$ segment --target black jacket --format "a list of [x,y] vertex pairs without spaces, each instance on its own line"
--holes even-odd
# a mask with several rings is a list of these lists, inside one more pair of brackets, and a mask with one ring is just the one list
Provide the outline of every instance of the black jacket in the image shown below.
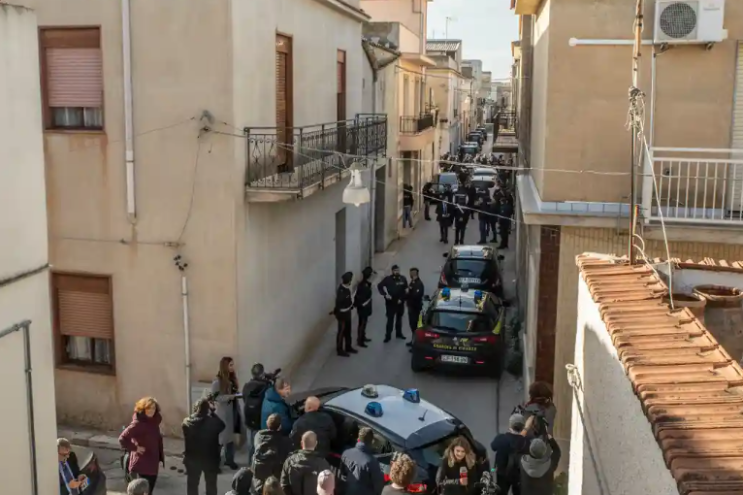
[[[451,467],[447,459],[443,459],[436,474],[436,485],[441,495],[469,495],[475,493],[475,485],[480,479],[481,474],[476,463],[472,468],[468,468],[465,461],[457,462]],[[463,467],[467,472],[467,478],[468,484],[464,486],[460,484],[460,472]]]
[[261,414],[263,399],[267,390],[271,387],[271,383],[267,380],[260,378],[254,378],[244,384],[242,391],[243,399],[243,417],[245,421],[246,427],[254,432],[260,429],[261,423]]
[[350,317],[353,306],[353,299],[351,289],[346,287],[342,283],[337,287],[334,311],[335,317]]
[[358,284],[354,301],[354,305],[357,309],[359,315],[369,317],[372,313],[372,285],[370,281],[366,280],[363,280]]
[[403,205],[412,207],[414,204],[414,199],[413,192],[410,190],[404,190],[403,195]]
[[283,466],[280,479],[280,483],[285,495],[317,495],[317,478],[320,472],[331,469],[329,463],[317,452],[306,450],[299,450],[288,457]]
[[522,456],[521,463],[521,493],[532,495],[553,495],[554,491],[554,474],[560,460],[561,452],[558,444],[553,438],[549,438],[549,445],[552,450],[550,457],[540,460],[536,460],[527,455]]
[[424,285],[420,278],[416,278],[415,280],[411,280],[408,287],[407,302],[408,306],[412,308],[420,309],[423,305],[423,299],[425,292]]
[[495,454],[495,464],[497,475],[511,479],[518,478],[520,471],[520,464],[521,456],[528,452],[528,440],[522,435],[515,433],[508,432],[497,435],[491,443],[491,448]]
[[500,204],[500,210],[499,214],[503,217],[498,220],[509,222],[513,214],[513,209],[509,202],[505,201]]
[[246,468],[242,468],[234,475],[231,486],[232,486],[232,490],[225,495],[251,495],[251,484],[253,476],[250,470]]
[[359,441],[356,446],[345,451],[342,456],[340,469],[341,473],[340,479],[341,483],[340,490],[336,491],[340,495],[380,495],[385,484],[384,475],[378,461],[373,455],[369,447]]
[[469,215],[470,211],[463,206],[456,206],[454,212],[454,219],[455,227],[460,228],[464,228],[467,224],[469,219]]
[[451,225],[453,220],[455,207],[453,205],[445,203],[439,203],[436,208],[437,221],[446,225]]
[[283,465],[292,450],[291,445],[291,440],[277,431],[267,430],[262,430],[257,433],[254,441],[255,451],[252,460],[253,479],[252,483],[256,493],[262,493],[263,485],[268,477],[273,476],[278,479],[281,475]]
[[393,275],[387,275],[378,285],[378,290],[381,295],[384,296],[388,293],[392,298],[392,300],[385,299],[386,304],[401,304],[406,299],[407,279],[403,275],[399,275],[396,279]]
[[[77,479],[81,473],[80,472],[79,464],[75,453],[71,451],[67,463],[74,478]],[[59,479],[60,495],[70,495],[66,485],[61,473],[58,474]]]
[[221,451],[219,436],[225,427],[224,422],[213,413],[206,416],[199,416],[193,415],[185,419],[182,424],[182,429],[184,437],[184,465],[191,465],[206,471],[217,471],[220,463]]
[[318,444],[315,450],[324,455],[330,452],[331,443],[334,442],[337,436],[337,431],[335,423],[329,414],[323,411],[313,411],[304,414],[295,421],[289,438],[291,438],[293,449],[301,449],[301,438],[304,433],[311,431],[317,435]]
[[491,221],[490,209],[492,201],[489,197],[485,196],[486,197],[480,197],[478,202],[476,203],[476,207],[478,211],[478,220]]

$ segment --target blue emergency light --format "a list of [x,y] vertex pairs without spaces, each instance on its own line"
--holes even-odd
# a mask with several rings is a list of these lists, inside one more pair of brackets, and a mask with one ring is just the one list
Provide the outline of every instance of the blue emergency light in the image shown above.
[[448,299],[450,296],[450,290],[448,287],[442,289],[441,294],[444,299]]
[[373,417],[381,417],[383,414],[382,405],[378,402],[369,402],[365,409],[365,413]]
[[413,403],[420,403],[420,395],[418,390],[416,389],[409,389],[405,391],[403,395],[403,399]]
[[474,297],[475,301],[479,302],[482,298],[483,296],[483,292],[479,290],[476,290],[474,293]]

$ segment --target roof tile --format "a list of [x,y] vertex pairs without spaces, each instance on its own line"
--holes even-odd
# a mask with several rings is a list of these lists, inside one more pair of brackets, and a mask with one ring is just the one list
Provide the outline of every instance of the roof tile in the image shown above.
[[[663,301],[669,290],[649,265],[629,265],[626,259],[611,258],[594,254],[583,254],[576,259],[584,280],[599,310],[606,327],[661,448],[668,467],[677,482],[681,495],[743,495],[743,370],[688,308],[673,310]],[[743,271],[743,262],[716,261],[707,258],[700,262],[672,260],[678,267],[718,271]]]

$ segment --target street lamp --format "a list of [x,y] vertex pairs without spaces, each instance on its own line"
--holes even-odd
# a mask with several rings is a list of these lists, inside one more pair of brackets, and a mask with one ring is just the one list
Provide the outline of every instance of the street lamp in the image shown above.
[[343,195],[343,202],[346,204],[352,204],[357,207],[370,202],[370,192],[363,184],[360,171],[353,166],[351,170],[351,180],[344,190]]

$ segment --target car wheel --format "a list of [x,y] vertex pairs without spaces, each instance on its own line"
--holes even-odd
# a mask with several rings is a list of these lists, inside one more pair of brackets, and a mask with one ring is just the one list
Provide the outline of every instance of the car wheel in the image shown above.
[[417,373],[418,372],[424,371],[426,369],[426,365],[424,363],[423,359],[422,359],[414,354],[411,357],[411,369],[412,371]]

